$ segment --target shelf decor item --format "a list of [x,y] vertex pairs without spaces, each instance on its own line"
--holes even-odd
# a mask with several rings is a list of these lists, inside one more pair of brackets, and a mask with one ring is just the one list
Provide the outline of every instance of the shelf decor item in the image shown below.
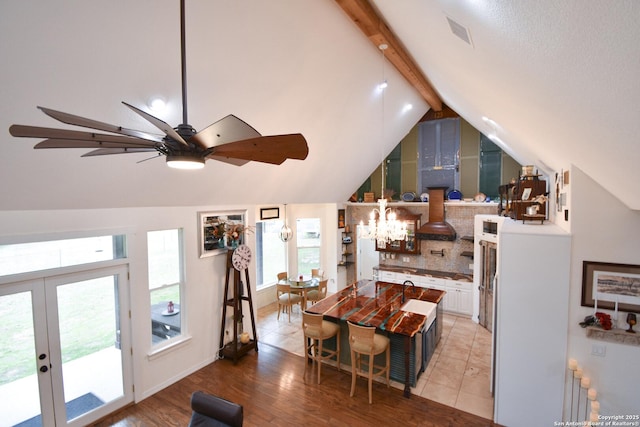
[[637,319],[636,314],[632,313],[629,313],[628,312],[626,321],[629,326],[629,328],[625,331],[631,333],[635,333],[634,329],[633,331],[633,326],[637,323]]

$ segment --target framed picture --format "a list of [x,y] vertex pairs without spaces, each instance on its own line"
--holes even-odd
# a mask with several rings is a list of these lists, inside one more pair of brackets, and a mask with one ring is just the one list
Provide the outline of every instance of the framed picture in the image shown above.
[[[199,248],[200,258],[207,257],[227,252],[228,248],[243,243],[244,235],[241,230],[246,229],[245,218],[246,211],[226,211],[224,212],[198,212]],[[240,233],[234,233],[235,230],[240,230]],[[232,238],[237,235],[237,239]]]
[[594,307],[614,310],[617,304],[619,311],[640,313],[640,265],[635,265],[584,261],[583,266],[581,306]]
[[272,208],[261,208],[260,211],[260,219],[262,220],[277,219],[279,218],[279,209],[278,207],[274,207]]
[[338,212],[338,229],[345,228],[345,209],[339,209]]

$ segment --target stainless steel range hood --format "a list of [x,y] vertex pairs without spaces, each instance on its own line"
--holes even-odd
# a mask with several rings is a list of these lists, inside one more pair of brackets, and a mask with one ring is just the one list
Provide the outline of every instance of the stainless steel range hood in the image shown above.
[[429,193],[429,221],[420,227],[416,234],[418,239],[428,240],[451,241],[456,240],[456,231],[450,224],[445,221],[444,193],[448,187],[428,187]]

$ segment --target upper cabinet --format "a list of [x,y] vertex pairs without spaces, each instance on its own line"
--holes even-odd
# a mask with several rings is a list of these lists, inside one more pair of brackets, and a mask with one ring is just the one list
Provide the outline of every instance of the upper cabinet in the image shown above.
[[398,240],[390,242],[383,246],[379,246],[376,240],[376,250],[379,251],[413,254],[420,254],[420,246],[419,242],[416,238],[416,230],[418,230],[421,224],[420,222],[421,216],[420,214],[412,214],[405,209],[401,208],[393,209],[396,214],[398,220],[401,220],[405,222],[407,226],[407,240]]

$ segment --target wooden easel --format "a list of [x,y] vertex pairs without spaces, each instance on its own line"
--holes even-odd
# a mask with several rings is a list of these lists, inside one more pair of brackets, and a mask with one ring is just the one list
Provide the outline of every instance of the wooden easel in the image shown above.
[[[232,260],[233,250],[229,250],[227,254],[227,272],[225,281],[224,298],[221,326],[219,353],[220,357],[232,359],[235,365],[239,357],[254,349],[258,351],[257,338],[248,269],[244,270],[245,279],[244,284],[241,278],[241,271],[236,270],[232,264]],[[248,301],[249,304],[251,325],[253,336],[248,342],[243,344],[240,340],[239,324],[243,324],[243,306],[242,301]],[[227,307],[233,307],[233,340],[225,345],[224,345],[226,322]],[[233,296],[229,299],[229,288],[233,279]],[[245,295],[243,287],[246,283],[246,293]]]

